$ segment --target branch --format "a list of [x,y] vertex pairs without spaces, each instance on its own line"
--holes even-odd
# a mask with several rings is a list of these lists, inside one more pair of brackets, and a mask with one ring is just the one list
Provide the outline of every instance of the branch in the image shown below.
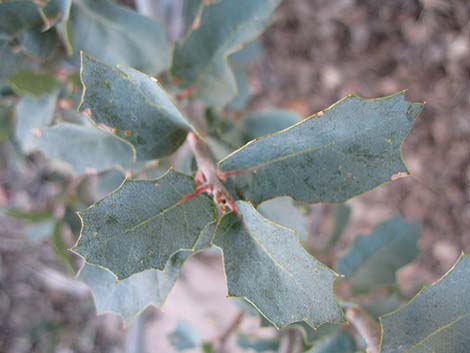
[[379,337],[379,328],[376,322],[366,313],[361,309],[357,307],[352,308],[348,308],[346,311],[346,317],[350,323],[354,326],[358,333],[363,337],[366,342],[367,346],[366,353],[378,353],[379,351],[380,340]]
[[216,341],[218,342],[216,352],[219,353],[223,353],[225,349],[226,344],[228,340],[231,336],[238,328],[243,320],[244,314],[243,312],[239,312],[231,323],[222,334],[218,340]]
[[195,157],[198,166],[198,170],[196,174],[196,186],[197,184],[196,194],[203,192],[206,192],[213,196],[215,202],[220,208],[222,212],[225,212],[225,207],[228,207],[231,211],[236,212],[236,207],[233,200],[223,183],[227,178],[216,167],[206,143],[199,139],[194,133],[190,132],[187,138],[190,147]]

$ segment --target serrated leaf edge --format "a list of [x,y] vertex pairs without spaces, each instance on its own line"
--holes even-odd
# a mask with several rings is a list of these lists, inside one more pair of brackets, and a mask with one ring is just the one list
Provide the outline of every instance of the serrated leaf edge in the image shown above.
[[[128,77],[126,73],[119,69],[120,67],[129,69],[137,72],[143,75],[159,87],[164,92],[171,103],[183,118],[188,126],[179,126],[188,132],[192,131],[201,139],[205,141],[204,137],[202,135],[194,126],[185,115],[178,107],[178,106],[160,83],[151,76],[143,72],[128,66],[119,64],[115,66],[109,65],[97,59],[82,50],[80,52],[80,69],[79,71],[80,81],[82,85],[82,93],[77,110],[81,111],[82,107],[85,103],[85,98],[87,87],[83,79],[84,59],[96,62],[109,68],[125,80],[128,81],[131,86],[135,88],[135,91],[139,93],[147,104],[151,106],[160,112],[162,111],[162,108],[156,105],[147,98],[142,92]],[[131,146],[133,153],[133,162],[137,161],[137,151],[134,145],[120,136],[114,135]],[[98,125],[92,117],[87,117],[97,129]],[[92,115],[93,117],[93,110]]]
[[[385,222],[394,220],[398,220],[403,223],[409,226],[417,226],[418,232],[418,236],[416,240],[418,241],[422,233],[422,227],[420,222],[416,221],[408,221],[397,215],[393,217],[388,219],[383,222],[378,224],[373,228],[369,234],[358,234],[354,239],[349,245],[345,251],[342,257],[336,259],[335,264],[335,269],[339,260],[348,254],[351,250],[356,240],[355,239],[362,238],[360,239],[367,238],[374,235],[373,234],[376,230],[379,227]],[[343,279],[348,280],[353,276],[361,269],[357,268],[351,275],[346,275],[340,274],[340,277],[345,278]],[[369,261],[371,257],[375,256],[377,253],[374,254],[374,255],[367,258],[365,262],[361,266],[361,267],[365,265]],[[417,252],[416,257],[421,256],[421,251],[417,246]],[[389,242],[388,241],[387,246],[397,240],[397,237]],[[366,292],[370,292],[374,287],[372,287]],[[384,249],[380,249],[378,252],[382,251]],[[380,285],[379,288],[385,285]],[[396,271],[395,276],[396,278]]]
[[[262,310],[258,306],[245,296],[237,296],[229,293],[227,275],[225,269],[224,253],[222,248],[211,242],[212,245],[220,251],[221,255],[224,276],[227,289],[227,298],[242,298],[248,302],[269,322],[278,330],[282,329],[299,322],[303,322],[314,330],[315,330],[322,325],[328,323],[337,324],[347,324],[348,322],[345,318],[344,311],[334,290],[336,281],[340,276],[335,270],[331,269],[313,256],[304,248],[300,240],[298,233],[294,230],[279,224],[263,216],[250,201],[242,201],[242,202],[249,204],[263,220],[275,226],[288,231],[296,239],[299,244],[306,252],[308,256],[314,259],[321,266],[328,270],[332,271],[336,278],[333,281],[331,287],[331,291],[334,297],[334,301],[337,305],[340,311],[342,322],[326,322],[314,327],[305,320],[296,321],[283,326],[279,326],[266,316]],[[221,222],[223,218],[234,213],[230,212],[221,217],[220,217],[217,223],[212,240],[214,240]],[[243,221],[240,220],[242,224],[246,227]]]
[[[110,193],[103,198],[95,202],[83,210],[75,212],[80,219],[81,223],[81,228],[79,236],[73,247],[67,250],[72,252],[78,256],[83,259],[83,261],[89,264],[111,272],[117,281],[121,281],[125,279],[130,277],[135,274],[141,273],[150,269],[142,270],[142,271],[133,273],[132,275],[124,278],[120,278],[114,273],[109,269],[101,265],[88,262],[86,258],[75,250],[78,246],[79,243],[82,238],[85,225],[83,220],[82,213],[86,212],[94,207],[105,198],[120,191],[123,186],[128,182],[157,182],[161,179],[167,176],[168,174],[173,173],[190,178],[194,184],[194,189],[196,189],[195,184],[194,178],[190,175],[181,172],[176,170],[171,166],[167,171],[157,178],[151,179],[131,179],[125,178],[120,185],[120,186]],[[190,251],[194,251],[198,240],[201,235],[208,225],[212,223],[217,222],[218,217],[217,209],[213,202],[211,202],[211,206],[214,216],[215,221],[209,223],[204,226],[195,241],[191,248],[180,248],[170,255],[169,260],[177,253],[184,250]],[[152,270],[164,271],[164,267],[163,269],[154,269]],[[210,199],[209,197],[201,194],[200,196],[206,197]]]
[[[431,287],[438,283],[451,273],[460,262],[464,258],[470,258],[470,254],[465,254],[463,250],[459,257],[449,270],[445,274],[435,281],[430,284],[424,285],[412,299],[405,305],[391,312],[386,314],[379,317],[379,322],[381,330],[379,349],[379,353],[383,352],[382,351],[382,347],[384,334],[384,330],[382,320],[388,316],[396,314],[401,310],[406,308],[414,302],[426,289]],[[446,325],[445,325],[424,338],[420,341],[423,341],[428,338],[433,336],[436,332],[440,332],[441,329],[454,322],[452,322]],[[463,317],[470,315],[470,313],[466,315],[462,316]],[[410,351],[406,351],[406,353]]]
[[[85,284],[89,289],[93,298],[94,303],[97,315],[112,314],[119,316],[122,320],[125,329],[130,326],[129,325],[149,307],[154,307],[162,311],[165,304],[171,292],[176,284],[176,280],[171,287],[168,295],[164,299],[160,306],[153,302],[147,304],[140,310],[134,315],[130,318],[126,319],[122,314],[111,310],[98,311],[96,304],[95,294],[87,284],[83,281],[78,278],[86,265],[94,266],[107,271],[115,277],[114,273],[109,270],[98,265],[88,263],[85,261],[75,275],[75,279]],[[181,269],[189,259],[189,258],[198,253],[206,250],[210,247],[202,249],[195,250],[185,259],[181,265]],[[209,223],[204,227],[199,236],[210,226],[217,223],[217,220]],[[163,270],[151,269],[145,270],[140,273],[147,271],[154,271],[164,273],[168,270],[166,268],[162,271]],[[191,251],[189,250],[181,249],[180,251]],[[170,259],[178,253],[178,250]],[[120,282],[120,279],[115,281]]]
[[[216,166],[223,172],[221,165],[224,161],[246,148],[250,145],[255,143],[259,140],[286,132],[312,119],[321,117],[323,113],[332,109],[337,105],[350,98],[356,98],[365,101],[378,101],[392,98],[396,96],[402,95],[405,103],[420,106],[419,110],[413,118],[413,121],[400,144],[400,160],[405,168],[405,173],[410,173],[403,156],[403,145],[410,133],[418,115],[420,114],[426,102],[419,103],[407,101],[404,97],[407,91],[406,89],[386,96],[374,98],[365,98],[353,93],[347,95],[334,103],[325,109],[307,117],[288,127],[267,135],[256,138],[248,142],[239,148],[235,150],[216,163]],[[283,197],[287,196],[298,202],[305,202],[295,198],[288,194],[279,194],[274,197],[263,199],[263,202],[279,197]],[[379,184],[365,192],[368,192],[382,186],[390,181],[391,179]],[[353,198],[362,194],[362,193],[340,201],[334,203],[336,204],[342,204]],[[234,171],[234,173],[248,171],[256,167]],[[315,203],[323,203],[327,201],[319,201]],[[397,171],[398,173],[403,171]]]

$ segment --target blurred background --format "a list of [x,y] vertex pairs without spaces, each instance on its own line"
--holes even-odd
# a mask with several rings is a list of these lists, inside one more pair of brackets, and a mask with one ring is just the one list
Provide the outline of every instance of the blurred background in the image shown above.
[[[348,202],[352,212],[349,224],[335,251],[342,254],[355,234],[368,234],[377,224],[397,213],[406,219],[422,222],[422,234],[419,243],[422,254],[417,261],[398,272],[398,283],[403,292],[411,296],[424,283],[430,283],[448,270],[462,251],[470,252],[470,2],[466,0],[283,0],[272,25],[261,37],[262,57],[249,68],[248,82],[253,94],[248,104],[255,109],[280,107],[305,117],[323,109],[351,92],[366,97],[383,96],[405,89],[408,101],[427,102],[404,146],[404,156],[412,175],[384,185]],[[227,352],[261,351],[250,346],[250,341],[240,344],[240,336],[233,335],[234,329],[266,340],[266,352],[285,349],[268,340],[275,335],[272,329],[259,329],[259,319],[245,314],[241,317],[239,308],[227,298],[221,259],[217,252],[204,252],[190,259],[165,305],[163,312],[151,307],[126,329],[118,316],[111,314],[96,316],[92,295],[85,285],[73,279],[73,274],[57,256],[57,244],[28,241],[23,222],[0,214],[0,353],[53,352],[107,353],[172,352],[184,340],[215,342]],[[19,168],[0,168],[0,207],[15,204],[33,210],[43,210],[51,198],[66,187],[73,188],[51,174],[47,161],[38,154],[22,160]],[[158,17],[167,22],[170,37],[179,35],[181,1],[125,1],[120,3],[148,15]],[[313,205],[309,214],[310,237],[307,242],[313,249],[324,244],[332,226],[330,206]],[[77,235],[72,228],[65,236],[65,245],[72,244]],[[201,352],[199,348],[190,348],[186,352]],[[2,148],[2,154],[11,153]]]

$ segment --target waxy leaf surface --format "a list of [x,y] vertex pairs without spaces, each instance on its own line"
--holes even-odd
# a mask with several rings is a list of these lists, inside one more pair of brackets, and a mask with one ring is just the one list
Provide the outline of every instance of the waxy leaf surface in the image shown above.
[[107,0],[75,0],[72,5],[69,22],[71,41],[75,52],[82,50],[99,59],[111,65],[121,64],[132,67],[150,74],[157,74],[169,67],[171,54],[162,25],[151,18],[141,15],[136,12],[114,4]]
[[318,202],[342,202],[354,196],[367,191],[389,180],[398,173],[406,173],[407,169],[402,160],[400,148],[416,117],[422,108],[422,104],[409,103],[404,100],[404,91],[391,96],[377,99],[362,99],[356,96],[349,96],[338,102],[320,114],[315,115],[285,130],[250,142],[218,163],[222,171],[235,174],[234,179],[238,186],[238,195],[255,203],[278,196],[290,196],[297,200],[311,203]]
[[76,174],[82,174],[88,171],[100,172],[109,169],[117,167],[128,168],[132,167],[133,157],[133,152],[130,145],[108,132],[103,131],[95,127],[84,126],[67,123],[61,123],[53,127],[43,129],[40,136],[36,138],[36,147],[45,154],[48,158],[60,160],[68,163]]
[[91,117],[96,123],[105,125],[115,131],[116,135],[127,141],[134,146],[138,160],[149,160],[159,158],[172,153],[184,142],[187,132],[194,129],[183,116],[160,85],[148,76],[136,70],[125,67],[113,68],[97,61],[82,52],[82,64],[81,77],[84,87],[81,109],[91,108]]
[[179,250],[192,250],[205,226],[216,219],[216,209],[211,200],[205,195],[198,195],[189,200],[184,200],[184,196],[193,193],[196,187],[193,178],[170,169],[164,176],[153,180],[127,180],[114,192],[85,210],[79,213],[82,220],[82,231],[74,251],[85,258],[86,262],[109,269],[119,280],[149,269],[163,270],[169,259]]
[[301,117],[294,113],[285,110],[277,109],[269,109],[267,110],[251,113],[242,118],[241,127],[243,136],[246,142],[263,136],[268,135],[289,127],[297,123],[301,120]]
[[55,50],[59,43],[59,37],[54,29],[50,29],[44,32],[42,29],[43,25],[40,25],[27,30],[22,32],[18,38],[19,43],[23,50],[31,56],[36,57],[40,59],[45,59]]
[[69,55],[73,55],[73,50],[70,35],[71,37],[69,21],[72,4],[72,0],[49,0],[49,2],[44,6],[43,11],[44,15],[48,20],[48,22],[54,25],[54,28],[57,32],[64,45],[66,50]]
[[343,234],[348,224],[351,213],[351,209],[348,205],[342,204],[336,204],[331,206],[331,213],[333,220],[333,225],[328,244],[330,248],[335,245],[339,241]]
[[13,46],[9,44],[9,40],[0,38],[0,89],[3,89],[9,77],[10,77],[19,71],[26,68],[28,63],[26,55],[24,53],[15,51]]
[[357,236],[354,240],[347,253],[337,261],[336,271],[351,280],[351,286],[354,291],[366,291],[375,286],[386,285],[393,285],[395,282],[395,274],[398,269],[414,260],[419,253],[417,246],[417,242],[420,235],[420,225],[417,223],[408,223],[399,217],[395,217],[381,224],[375,228],[371,235],[367,236]]
[[227,0],[222,0],[203,8],[200,21],[187,36],[183,42],[176,44],[171,71],[172,75],[182,88],[190,88],[193,92],[193,97],[204,101],[208,104],[214,106],[221,106],[233,99],[237,92],[237,88],[234,75],[227,63],[227,56],[240,49],[240,47],[256,38],[269,24],[274,11],[281,0],[241,0],[237,1]]
[[149,305],[153,305],[161,309],[167,297],[174,285],[177,279],[184,262],[196,251],[204,250],[209,247],[215,228],[215,223],[209,223],[205,228],[196,243],[194,251],[188,250],[182,250],[173,255],[165,266],[164,271],[152,270],[147,270],[133,275],[121,281],[117,281],[114,275],[107,270],[94,265],[85,263],[78,276],[78,279],[86,283],[92,291],[96,308],[99,315],[107,312],[112,312],[120,315],[126,324],[131,321]]
[[381,344],[381,353],[461,353],[468,352],[470,345],[470,260],[469,255],[462,255],[452,269],[437,282],[418,293],[412,301],[402,308],[381,318],[382,333]]
[[266,201],[259,205],[257,209],[262,215],[272,221],[295,231],[299,237],[299,239],[303,241],[307,240],[308,234],[308,225],[309,225],[307,213],[297,207],[294,204],[291,198],[287,197],[281,197]]
[[41,97],[25,96],[20,99],[15,109],[16,122],[15,127],[15,136],[24,153],[29,153],[37,148],[37,142],[43,128],[47,127],[53,122],[58,94],[58,92],[54,92],[53,94]]
[[259,60],[262,54],[262,52],[260,40],[255,40],[245,46],[240,50],[231,55],[228,59],[236,80],[237,90],[236,96],[230,103],[228,107],[235,110],[243,110],[246,106],[252,93],[249,84],[247,74],[248,66]]
[[356,353],[356,345],[354,340],[347,332],[343,331],[338,331],[330,335],[322,337],[318,341],[314,341],[313,347],[304,353]]
[[16,1],[0,2],[0,37],[10,39],[12,39],[33,26],[42,22],[40,13],[40,9],[37,4],[30,0],[20,0]]
[[261,216],[251,204],[238,200],[237,206],[241,219],[233,213],[225,214],[217,226],[214,244],[223,250],[224,266],[227,277],[228,292],[230,296],[242,297],[250,302],[270,321],[277,327],[284,327],[292,323],[303,321],[313,327],[329,322],[342,322],[342,312],[335,299],[333,291],[333,283],[337,275],[310,255],[301,245],[295,232],[271,222]]

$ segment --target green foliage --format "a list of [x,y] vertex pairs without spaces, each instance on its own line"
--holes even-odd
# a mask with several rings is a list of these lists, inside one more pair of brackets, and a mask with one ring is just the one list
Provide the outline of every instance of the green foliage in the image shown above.
[[356,96],[349,96],[330,107],[321,114],[314,115],[291,127],[274,134],[252,141],[219,162],[219,166],[222,171],[237,175],[235,181],[238,196],[256,203],[278,196],[286,195],[300,201],[309,202],[343,202],[352,197],[369,190],[389,180],[397,173],[406,173],[407,169],[401,158],[400,148],[422,106],[421,104],[408,103],[404,99],[404,91],[394,95],[378,99],[362,99]]
[[[133,160],[133,150],[128,144],[108,132],[103,131],[92,127],[73,124],[63,122],[53,127],[42,129],[40,136],[36,137],[36,147],[49,158],[54,159],[68,163],[74,172],[79,175],[89,171],[94,171],[99,172],[116,167],[131,168]],[[56,149],[58,145],[64,147],[60,149]]]
[[[229,296],[243,297],[252,303],[270,321],[277,327],[284,327],[294,322],[303,321],[314,327],[329,322],[341,322],[341,311],[335,300],[333,292],[333,282],[337,275],[308,254],[300,243],[296,235],[292,230],[280,226],[262,217],[253,206],[246,202],[239,201],[236,206],[243,219],[242,223],[234,213],[228,213],[222,217],[217,227],[214,244],[222,249],[227,280]],[[316,303],[322,303],[321,310]]]
[[20,44],[23,48],[26,53],[32,56],[37,57],[43,59],[49,56],[55,49],[58,45],[59,41],[59,37],[54,29],[51,29],[44,32],[41,29],[42,26],[38,26],[37,28],[33,28],[25,31],[20,34],[18,38]]
[[103,124],[111,129],[115,129],[115,134],[131,144],[135,150],[139,160],[149,160],[165,156],[175,151],[183,142],[188,131],[195,130],[179,111],[160,85],[145,74],[130,68],[123,67],[113,68],[97,61],[82,53],[82,67],[81,76],[84,88],[81,109],[91,109],[93,120],[98,124]]
[[[401,156],[401,146],[423,105],[405,101],[404,92],[376,99],[364,99],[352,94],[319,113],[302,120],[297,114],[275,108],[253,112],[247,108],[251,93],[247,67],[260,59],[260,41],[255,40],[270,23],[280,0],[184,0],[183,17],[186,26],[184,39],[168,44],[164,30],[158,22],[108,0],[51,0],[43,2],[21,0],[0,2],[0,147],[10,160],[4,165],[12,166],[18,149],[35,160],[39,151],[58,166],[66,164],[73,173],[57,172],[65,188],[50,204],[60,204],[37,214],[15,212],[25,223],[24,233],[38,241],[49,238],[57,256],[69,267],[74,267],[61,231],[68,227],[78,234],[80,221],[74,212],[80,210],[81,234],[73,250],[85,260],[78,277],[91,288],[98,313],[115,312],[128,323],[151,304],[161,309],[186,260],[196,252],[215,245],[223,255],[229,296],[239,297],[245,312],[261,312],[262,325],[286,329],[280,333],[302,330],[305,349],[312,353],[353,352],[362,348],[360,339],[356,348],[354,327],[344,325],[343,308],[363,307],[375,317],[396,308],[403,297],[395,284],[395,271],[416,258],[419,225],[394,218],[379,225],[369,237],[358,236],[336,267],[346,280],[335,284],[338,275],[315,258],[333,264],[334,252],[348,222],[351,210],[345,205],[332,205],[333,224],[326,249],[319,250],[300,240],[316,240],[316,234],[309,234],[310,202],[339,203],[408,173]],[[383,318],[383,353],[403,351],[421,352],[430,347],[437,353],[464,352],[465,337],[457,335],[466,323],[465,278],[468,274],[466,257],[462,257],[455,269],[435,285],[423,291],[406,307]],[[219,347],[197,340],[182,323],[170,337],[177,349],[197,348],[209,353]],[[239,335],[239,347],[259,351],[278,349],[279,337],[265,341]],[[354,293],[386,286],[371,300],[335,297],[335,289],[341,286]],[[64,216],[51,211],[65,209]],[[187,104],[194,100],[203,104]]]
[[14,38],[35,25],[41,23],[40,8],[33,2],[29,0],[21,0],[17,1],[9,1],[0,3],[0,32],[2,36],[10,39]]
[[55,92],[49,95],[41,97],[25,96],[21,98],[16,106],[15,116],[16,114],[15,136],[21,147],[23,152],[28,153],[37,148],[37,141],[41,133],[42,129],[48,127],[53,122],[57,99],[58,97],[58,92]]
[[381,224],[375,228],[371,235],[367,236],[360,235],[355,238],[350,248],[346,254],[338,260],[336,267],[337,272],[344,275],[346,279],[351,280],[351,288],[356,291],[367,291],[375,286],[395,284],[395,272],[403,266],[414,260],[418,254],[417,244],[420,234],[420,225],[416,223],[409,223],[403,220],[399,217],[395,217]]
[[255,39],[270,23],[272,14],[281,0],[270,0],[254,1],[250,0],[224,1],[217,2],[204,8],[198,25],[193,27],[183,42],[176,44],[171,72],[175,80],[181,88],[191,89],[193,97],[201,100],[211,106],[220,107],[228,103],[236,96],[237,88],[234,75],[227,63],[227,56],[239,50],[241,46]]
[[250,114],[242,118],[242,133],[245,141],[247,142],[256,138],[271,134],[289,127],[299,122],[302,119],[298,115],[281,109],[272,109]]
[[73,1],[68,28],[74,52],[77,53],[82,50],[102,61],[112,65],[120,64],[133,67],[150,74],[157,74],[169,67],[171,54],[163,29],[159,23],[149,18],[138,14],[123,7],[115,5],[110,0],[78,0]]
[[173,254],[181,250],[193,250],[199,236],[207,224],[214,221],[216,217],[215,209],[210,199],[204,194],[185,201],[184,196],[195,191],[195,185],[192,177],[180,173],[170,169],[163,177],[153,180],[127,180],[114,192],[79,214],[83,223],[82,232],[74,251],[85,258],[88,263],[99,265],[112,271],[118,279],[124,279],[136,273],[149,269],[163,270],[166,264]]
[[300,240],[304,241],[307,240],[308,234],[308,227],[307,210],[302,210],[297,207],[289,197],[281,197],[266,201],[259,205],[257,209],[262,215],[270,220],[295,231]]
[[329,240],[329,246],[331,247],[335,245],[339,240],[343,234],[346,227],[348,223],[351,213],[351,209],[349,206],[342,204],[335,204],[337,205],[332,205],[331,210],[333,218],[333,228]]
[[251,89],[249,85],[247,73],[247,68],[257,61],[261,55],[262,52],[259,41],[253,41],[245,46],[240,50],[229,56],[228,60],[233,72],[236,82],[237,91],[236,96],[229,104],[228,107],[235,110],[243,110],[246,106],[252,94]]
[[253,350],[255,352],[277,351],[279,346],[278,340],[274,339],[261,339],[257,338],[251,339],[250,337],[242,335],[237,336],[237,344],[240,348]]
[[470,275],[470,257],[462,255],[452,269],[437,282],[419,292],[413,300],[404,307],[390,314],[381,317],[382,334],[381,343],[381,353],[399,353],[403,352],[418,353],[432,352],[441,353],[457,353],[466,352],[470,344],[470,337],[468,333],[470,322],[470,298],[468,294],[470,290],[470,283],[468,279]]
[[0,37],[0,91],[5,89],[7,80],[11,76],[16,72],[25,68],[27,59],[25,53],[21,52],[17,52],[10,46],[9,41]]
[[161,308],[177,279],[181,269],[184,263],[194,252],[203,250],[209,247],[215,228],[215,223],[209,223],[204,229],[198,239],[193,251],[191,250],[185,250],[179,251],[172,256],[165,266],[163,271],[153,270],[147,270],[133,275],[121,281],[117,281],[114,275],[109,271],[100,267],[89,264],[85,264],[79,273],[78,278],[83,281],[91,288],[98,313],[112,312],[121,315],[125,323],[129,323],[141,312],[148,306],[151,305]]
[[326,336],[321,338],[317,343],[316,341],[312,348],[305,352],[306,353],[356,353],[356,346],[354,341],[352,337],[348,334],[344,332],[338,331],[331,335]]
[[59,83],[55,77],[51,75],[47,74],[40,74],[27,71],[18,71],[9,78],[8,82],[10,86],[17,94],[22,95],[26,95],[26,94],[38,97],[50,94],[57,90]]

